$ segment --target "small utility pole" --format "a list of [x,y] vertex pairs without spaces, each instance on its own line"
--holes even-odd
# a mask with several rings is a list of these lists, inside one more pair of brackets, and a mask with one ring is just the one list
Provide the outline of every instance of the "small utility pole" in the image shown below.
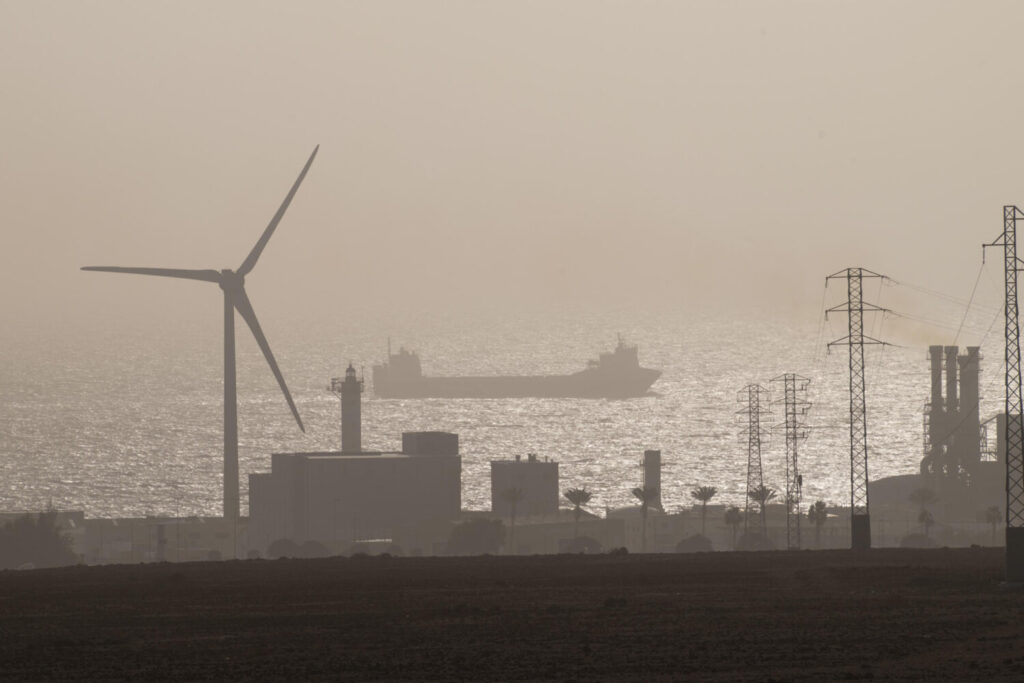
[[864,303],[862,296],[862,278],[888,278],[863,268],[848,268],[826,277],[826,286],[831,279],[847,279],[848,302],[826,310],[826,319],[829,312],[848,312],[848,336],[827,344],[829,348],[838,345],[847,345],[849,350],[850,439],[851,483],[851,549],[864,550],[871,548],[871,538],[868,493],[868,453],[865,385],[864,344],[886,344],[863,334],[863,312],[886,312],[887,310],[874,305]]

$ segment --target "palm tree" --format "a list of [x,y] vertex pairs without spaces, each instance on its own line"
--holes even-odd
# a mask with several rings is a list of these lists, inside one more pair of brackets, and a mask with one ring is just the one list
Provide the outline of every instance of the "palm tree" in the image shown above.
[[691,496],[702,504],[701,511],[702,530],[701,535],[706,537],[706,505],[717,493],[717,489],[712,486],[701,486],[691,490]]
[[828,521],[827,504],[823,501],[818,501],[809,507],[807,515],[810,522],[815,525],[815,547],[820,549],[820,534],[822,526]]
[[500,496],[503,501],[509,504],[510,508],[510,522],[509,545],[514,550],[515,522],[518,503],[522,501],[525,496],[523,490],[519,488],[509,488],[501,491]]
[[774,489],[767,487],[762,484],[749,491],[748,496],[758,504],[761,520],[762,534],[766,536],[766,504],[776,497],[777,493]]
[[731,506],[726,511],[724,517],[725,523],[732,528],[732,544],[734,551],[736,546],[736,536],[738,527],[743,521],[743,513],[737,506]]
[[578,538],[578,525],[580,517],[582,513],[582,507],[588,504],[592,497],[592,494],[584,488],[573,488],[565,491],[563,495],[573,505],[574,519],[574,538]]
[[992,531],[992,544],[996,545],[996,534],[997,526],[1002,519],[1002,514],[1000,508],[997,506],[990,506],[984,513],[985,520],[991,525]]
[[637,498],[641,505],[642,527],[641,552],[646,552],[646,530],[648,509],[657,497],[657,490],[646,487],[637,487],[632,489],[632,495]]

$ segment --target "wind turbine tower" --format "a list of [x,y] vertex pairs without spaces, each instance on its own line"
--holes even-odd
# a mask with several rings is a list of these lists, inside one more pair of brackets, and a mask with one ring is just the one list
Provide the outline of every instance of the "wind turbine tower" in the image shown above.
[[254,268],[261,254],[290,204],[317,154],[317,145],[282,203],[255,245],[238,269],[206,270],[96,266],[83,267],[82,270],[148,275],[204,281],[218,284],[223,291],[224,307],[224,487],[223,515],[227,519],[237,519],[240,513],[239,490],[238,440],[234,314],[236,310],[247,324],[275,376],[300,430],[305,431],[302,421],[279,368],[244,289],[244,279]]

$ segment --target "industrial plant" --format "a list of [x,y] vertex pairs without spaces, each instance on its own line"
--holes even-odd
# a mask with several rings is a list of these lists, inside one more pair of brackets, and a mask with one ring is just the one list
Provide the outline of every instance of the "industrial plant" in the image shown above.
[[[691,492],[699,503],[700,533],[696,521],[697,505],[668,507],[661,493],[661,450],[645,450],[640,485],[630,491],[638,504],[597,513],[586,508],[592,494],[578,486],[560,493],[559,462],[529,452],[490,462],[490,511],[462,510],[462,457],[457,434],[441,431],[403,431],[401,451],[366,450],[362,438],[364,382],[351,363],[327,388],[341,400],[340,450],[270,453],[270,472],[249,472],[249,517],[240,515],[235,340],[235,311],[245,320],[274,376],[299,429],[306,429],[243,287],[318,154],[314,149],[268,226],[237,271],[90,266],[86,270],[190,279],[219,284],[224,296],[224,420],[223,517],[215,518],[148,517],[144,519],[90,520],[76,513],[62,515],[80,557],[87,562],[333,555],[366,552],[425,555],[472,551],[526,554],[622,549],[645,552],[807,549],[807,526],[814,527],[814,547],[849,547],[857,551],[885,545],[933,545],[930,528],[941,524],[944,544],[968,545],[980,539],[979,523],[995,526],[1004,489],[1008,576],[1024,578],[1024,457],[1016,287],[1016,222],[1023,214],[1014,206],[1004,207],[1004,231],[991,247],[1003,247],[1006,276],[1006,410],[984,420],[980,412],[981,347],[929,346],[930,394],[923,410],[922,452],[918,473],[871,480],[865,346],[887,344],[865,333],[865,316],[889,311],[864,300],[864,280],[889,281],[889,277],[855,266],[829,275],[824,282],[844,282],[847,300],[823,312],[845,314],[848,334],[826,345],[847,347],[849,358],[849,438],[850,494],[849,505],[805,504],[799,452],[808,436],[808,378],[790,372],[771,379],[767,386],[751,382],[739,392],[738,433],[747,450],[743,506],[708,506],[718,490],[710,485]],[[403,348],[373,368],[374,391],[379,398],[472,398],[559,397],[622,399],[644,395],[662,372],[640,367],[637,348],[620,340],[614,352],[602,354],[584,370],[568,376],[430,377],[423,375],[418,355]],[[784,432],[784,482],[766,482],[763,447],[771,428]],[[489,536],[475,545],[452,540],[486,529]],[[784,421],[773,427],[768,424],[772,406],[782,408]],[[915,508],[922,535],[910,532],[909,511]],[[994,423],[998,434],[993,449],[987,427]]]
[[[542,554],[568,552],[604,552],[622,547],[634,552],[683,552],[738,549],[804,549],[849,547],[857,521],[849,506],[802,507],[798,449],[807,436],[808,379],[790,373],[771,379],[772,390],[754,383],[740,391],[739,433],[747,447],[747,503],[742,510],[712,502],[713,488],[700,505],[678,506],[662,499],[662,451],[647,449],[640,460],[635,505],[601,510],[569,507],[557,461],[530,452],[490,462],[490,510],[462,510],[462,455],[457,434],[440,431],[404,431],[399,452],[367,449],[362,442],[364,382],[350,362],[343,376],[332,379],[327,389],[340,399],[340,449],[332,451],[272,453],[270,471],[249,473],[249,517],[217,517],[90,519],[79,513],[61,513],[61,524],[74,537],[77,554],[89,563],[165,561],[254,557],[345,555],[358,552],[421,555],[448,555],[454,528],[482,520],[500,522],[504,531],[493,551],[502,554]],[[1000,498],[1005,477],[1005,417],[1002,413],[983,420],[979,414],[979,380],[982,357],[978,347],[930,346],[928,352],[931,387],[923,411],[922,454],[918,473],[873,479],[868,488],[873,512],[872,544],[877,547],[900,545],[919,526],[906,521],[926,507],[929,523],[943,527],[943,544],[964,545],[989,540],[991,521],[977,514]],[[778,490],[764,478],[762,447],[772,406],[782,407],[786,479]]]

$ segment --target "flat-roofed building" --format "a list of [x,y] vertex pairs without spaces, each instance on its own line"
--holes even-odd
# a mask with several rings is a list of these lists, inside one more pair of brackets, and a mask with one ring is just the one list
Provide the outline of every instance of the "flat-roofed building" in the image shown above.
[[457,520],[461,510],[461,463],[457,435],[440,432],[403,433],[403,450],[399,452],[362,451],[357,453],[329,452],[281,453],[272,455],[271,472],[250,475],[250,547],[263,554],[274,540],[287,539],[299,544],[314,540],[334,551],[343,551],[360,541],[390,539],[420,525]]
[[515,502],[515,514],[521,518],[557,514],[559,507],[559,486],[558,463],[546,460],[542,461],[534,454],[529,454],[524,461],[518,456],[513,460],[491,461],[491,478],[492,512],[503,517],[511,517],[513,503],[509,493],[513,490],[518,491],[518,498]]

